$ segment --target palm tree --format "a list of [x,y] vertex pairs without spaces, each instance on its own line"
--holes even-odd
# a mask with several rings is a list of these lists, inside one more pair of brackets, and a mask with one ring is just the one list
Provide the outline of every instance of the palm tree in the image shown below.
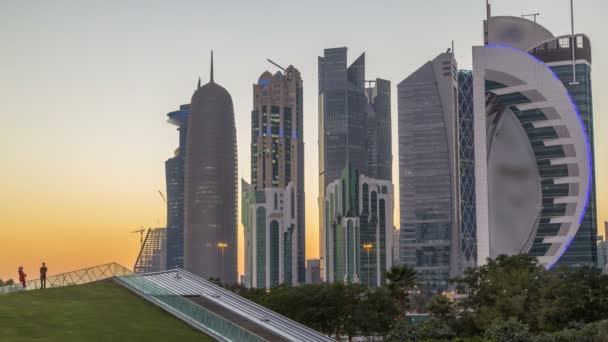
[[408,305],[408,294],[411,289],[416,286],[416,272],[412,267],[405,265],[393,266],[389,271],[385,272],[386,279],[389,280],[388,288],[393,296],[398,302],[401,313],[401,317],[405,319]]

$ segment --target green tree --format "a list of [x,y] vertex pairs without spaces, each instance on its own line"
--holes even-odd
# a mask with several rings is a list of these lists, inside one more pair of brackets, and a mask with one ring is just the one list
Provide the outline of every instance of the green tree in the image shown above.
[[547,272],[542,265],[538,264],[535,257],[524,255],[509,256],[501,255],[494,260],[488,259],[487,264],[474,269],[466,270],[463,276],[453,280],[457,287],[458,292],[467,296],[460,302],[461,310],[473,312],[473,321],[479,330],[486,330],[496,319],[505,320],[511,318],[535,328],[538,320],[537,316],[541,298],[541,289]]
[[562,269],[550,272],[545,277],[541,291],[541,301],[539,305],[539,331],[555,331],[567,328],[574,328],[578,325],[599,321],[603,319],[608,319],[608,276],[602,275],[600,271],[594,268],[585,268],[572,272]]
[[498,342],[529,342],[532,338],[527,325],[518,321],[514,318],[510,318],[506,320],[497,319],[488,327],[484,334],[484,338],[495,340]]
[[435,318],[439,320],[447,321],[452,322],[456,316],[456,312],[454,302],[448,298],[442,295],[435,295],[430,301],[427,306],[427,310],[431,317]]
[[399,307],[402,319],[405,319],[409,303],[408,296],[409,291],[416,286],[416,271],[412,268],[406,265],[394,266],[384,274],[386,278],[389,282],[387,286],[393,296],[399,304]]
[[389,291],[384,288],[374,289],[366,288],[365,292],[358,298],[356,307],[353,316],[353,322],[358,328],[358,333],[363,336],[384,336],[391,328],[399,314],[398,308]]

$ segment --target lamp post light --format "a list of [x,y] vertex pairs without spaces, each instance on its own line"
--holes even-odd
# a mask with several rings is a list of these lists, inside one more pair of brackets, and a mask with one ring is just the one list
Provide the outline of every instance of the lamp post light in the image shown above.
[[220,274],[223,274],[224,269],[223,268],[224,248],[228,247],[228,244],[224,242],[218,242],[217,247],[220,248],[221,252],[221,257]]
[[362,246],[367,252],[367,267],[368,287],[370,287],[370,281],[371,283],[370,274],[370,251],[373,247],[373,244],[369,243],[367,243],[362,245]]

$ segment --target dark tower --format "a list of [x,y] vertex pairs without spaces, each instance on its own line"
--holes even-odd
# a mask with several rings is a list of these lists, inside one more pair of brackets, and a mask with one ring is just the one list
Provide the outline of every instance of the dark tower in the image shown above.
[[211,81],[196,90],[191,101],[191,114],[188,125],[185,171],[185,217],[184,240],[184,268],[189,271],[204,278],[215,277],[226,283],[237,283],[237,209],[236,205],[237,171],[236,134],[232,99],[227,90],[215,83],[213,77],[213,53],[211,59]]
[[179,268],[183,268],[184,248],[184,172],[186,149],[186,144],[188,121],[190,113],[190,104],[181,105],[179,110],[167,114],[169,123],[178,126],[179,136],[179,146],[174,156],[165,162],[167,203],[167,227],[166,240],[167,245],[166,254],[166,265],[168,269]]

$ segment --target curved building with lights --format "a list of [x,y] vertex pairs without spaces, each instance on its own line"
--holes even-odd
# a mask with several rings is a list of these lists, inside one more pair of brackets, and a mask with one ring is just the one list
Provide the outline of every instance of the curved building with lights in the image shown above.
[[218,278],[225,283],[237,283],[237,209],[236,205],[237,187],[237,161],[235,121],[231,96],[224,88],[213,81],[213,63],[210,82],[197,89],[191,100],[191,113],[188,125],[185,166],[184,269],[204,278]]
[[517,17],[490,17],[485,23],[485,46],[473,48],[473,75],[476,207],[478,264],[484,264],[487,258],[494,258],[501,254],[527,253],[535,256],[548,269],[559,263],[572,267],[596,264],[596,220],[593,157],[593,137],[590,76],[591,52],[588,38],[583,35],[555,37],[547,30],[535,22]]

